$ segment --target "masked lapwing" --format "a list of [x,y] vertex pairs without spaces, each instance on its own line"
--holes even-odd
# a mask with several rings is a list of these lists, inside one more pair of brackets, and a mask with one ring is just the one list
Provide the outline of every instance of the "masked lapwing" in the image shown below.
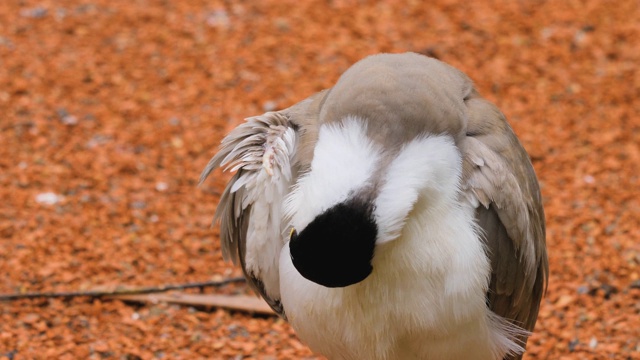
[[548,275],[544,217],[539,186],[530,159],[499,109],[479,95],[467,75],[438,60],[411,53],[374,55],[361,60],[346,71],[332,88],[324,90],[286,109],[249,118],[224,138],[219,151],[202,171],[201,182],[218,166],[235,173],[222,195],[215,216],[219,221],[223,256],[239,263],[250,285],[294,328],[298,336],[314,351],[331,359],[438,359],[520,359],[535,323]]

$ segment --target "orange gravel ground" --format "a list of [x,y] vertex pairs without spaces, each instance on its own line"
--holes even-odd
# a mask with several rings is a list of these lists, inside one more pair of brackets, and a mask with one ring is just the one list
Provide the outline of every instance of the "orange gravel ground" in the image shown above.
[[[332,85],[348,66],[370,53],[415,51],[435,56],[465,71],[475,80],[480,91],[502,108],[530,154],[540,179],[546,207],[551,276],[534,336],[529,341],[528,359],[640,359],[640,40],[640,3],[636,1],[481,1],[449,0],[396,2],[336,1],[7,0],[0,4],[0,292],[61,291],[201,281],[237,276],[240,272],[222,260],[216,230],[208,227],[227,174],[196,188],[198,176],[224,134],[246,117],[289,106],[316,91]],[[283,320],[215,309],[199,309],[170,305],[136,305],[115,301],[78,298],[0,302],[0,359],[316,359]],[[244,283],[214,291],[229,294],[247,292]]]

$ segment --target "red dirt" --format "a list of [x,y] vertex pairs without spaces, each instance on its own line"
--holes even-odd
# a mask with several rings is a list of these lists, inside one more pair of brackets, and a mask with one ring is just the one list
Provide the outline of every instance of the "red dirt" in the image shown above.
[[[436,56],[468,73],[484,95],[501,106],[531,156],[542,184],[546,210],[551,271],[550,284],[528,352],[528,359],[640,359],[640,81],[640,4],[636,1],[484,1],[438,0],[429,2],[295,1],[83,1],[23,0],[0,2],[0,246],[0,293],[107,288],[209,280],[239,275],[238,269],[222,261],[216,230],[209,225],[225,176],[196,189],[198,176],[224,134],[245,117],[273,108],[284,108],[333,83],[350,64],[372,53],[414,51]],[[199,359],[315,359],[283,320],[169,305],[132,306],[121,302],[80,298],[72,300],[24,300],[0,303],[0,359]],[[225,293],[247,292],[243,284],[218,290]]]

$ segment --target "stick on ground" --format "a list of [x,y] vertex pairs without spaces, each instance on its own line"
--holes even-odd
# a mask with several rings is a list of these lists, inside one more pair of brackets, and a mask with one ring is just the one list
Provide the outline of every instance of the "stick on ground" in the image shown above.
[[96,290],[82,291],[60,292],[34,292],[18,294],[0,294],[0,301],[8,301],[24,299],[47,298],[63,298],[86,297],[101,297],[123,295],[135,295],[156,293],[160,293],[175,290],[182,290],[192,288],[219,287],[233,283],[243,282],[246,280],[242,277],[236,277],[218,281],[213,281],[179,284],[173,284],[150,287],[128,288],[118,288],[114,290]]

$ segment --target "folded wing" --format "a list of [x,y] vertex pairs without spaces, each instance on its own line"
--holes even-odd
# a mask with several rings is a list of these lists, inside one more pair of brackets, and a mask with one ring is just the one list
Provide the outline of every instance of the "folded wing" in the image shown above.
[[279,254],[288,239],[287,232],[288,221],[284,218],[283,202],[300,173],[309,166],[314,141],[317,136],[317,115],[323,91],[287,109],[277,112],[269,112],[259,116],[249,118],[224,138],[219,151],[209,162],[201,175],[200,182],[204,181],[214,169],[219,167],[235,173],[222,194],[214,219],[220,222],[220,234],[223,256],[236,264],[239,262],[250,285],[281,316],[285,316],[280,300],[279,271]]
[[[468,200],[476,206],[476,220],[483,232],[492,266],[492,272],[487,301],[493,312],[521,328],[531,331],[535,324],[542,295],[545,290],[548,276],[548,264],[545,241],[545,222],[539,186],[529,157],[517,139],[502,113],[492,104],[480,97],[475,92],[465,100],[469,116],[466,138],[462,141],[464,190]],[[526,343],[527,335],[520,334],[521,342]],[[520,358],[514,355],[512,359]]]

